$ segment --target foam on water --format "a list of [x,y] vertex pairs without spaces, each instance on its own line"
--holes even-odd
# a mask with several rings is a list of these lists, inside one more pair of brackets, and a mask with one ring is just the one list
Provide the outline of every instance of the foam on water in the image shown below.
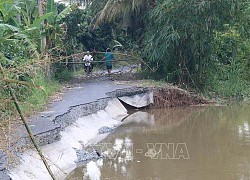
[[91,163],[90,161],[87,165],[87,171],[86,175],[88,176],[90,180],[100,180],[101,176],[100,168],[98,166],[96,162],[91,161]]

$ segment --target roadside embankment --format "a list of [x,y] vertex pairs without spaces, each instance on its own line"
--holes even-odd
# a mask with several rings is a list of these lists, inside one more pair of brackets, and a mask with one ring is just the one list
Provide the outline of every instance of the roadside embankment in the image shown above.
[[153,97],[154,101],[154,105],[153,107],[157,108],[166,107],[170,107],[187,106],[201,104],[205,104],[209,103],[209,101],[195,94],[189,92],[185,90],[181,89],[177,87],[171,86],[166,86],[168,87],[164,87],[154,88],[153,92],[154,96]]
[[[136,87],[129,84],[118,84],[114,81],[107,80],[107,81],[77,84],[62,95],[61,101],[57,101],[50,104],[47,110],[38,114],[30,119],[30,126],[36,138],[36,139],[49,163],[53,172],[60,179],[64,178],[67,174],[77,166],[77,155],[76,150],[91,143],[98,143],[109,134],[99,134],[98,130],[104,127],[112,128],[117,127],[121,124],[121,120],[129,114],[121,102],[137,108],[144,107],[154,103],[151,107],[168,107],[194,105],[208,103],[208,101],[192,95],[186,91],[173,87],[160,88],[144,87]],[[16,143],[17,150],[21,152],[18,165],[14,166],[10,171],[10,176],[14,179],[50,179],[46,170],[36,152],[29,145],[31,144],[27,134],[21,127],[18,132],[21,137]]]

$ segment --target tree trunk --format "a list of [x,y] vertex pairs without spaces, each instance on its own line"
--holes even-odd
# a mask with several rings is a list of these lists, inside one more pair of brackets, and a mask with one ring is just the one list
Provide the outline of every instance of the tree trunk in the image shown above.
[[[47,79],[50,80],[51,78],[51,68],[50,63],[51,65],[48,53],[48,40],[47,42],[46,37],[43,37],[41,41],[41,48],[40,50],[43,55],[44,53],[45,59],[45,74]],[[38,9],[39,17],[41,17],[44,13],[43,4],[44,4],[46,0],[37,0],[38,5]],[[44,20],[41,24],[43,28],[43,30],[41,31],[45,32],[45,23]]]
[[[37,0],[38,5],[38,9],[39,17],[40,17],[44,14],[43,11],[43,4],[45,0]],[[40,50],[42,54],[45,50],[46,44],[46,37],[43,37],[41,41],[41,49]],[[44,26],[44,22],[41,23],[41,24],[43,27],[44,29],[45,24]]]

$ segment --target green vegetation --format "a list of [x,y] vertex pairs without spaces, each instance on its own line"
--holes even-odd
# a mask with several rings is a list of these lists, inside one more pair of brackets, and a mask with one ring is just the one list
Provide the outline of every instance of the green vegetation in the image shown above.
[[205,83],[205,88],[209,93],[213,92],[217,94],[221,95],[225,97],[230,97],[245,98],[249,96],[249,59],[250,47],[249,40],[245,39],[238,33],[234,29],[230,29],[225,32],[217,32],[214,40],[213,49],[213,55],[211,59],[212,62],[208,68],[207,73],[207,77]]
[[[41,73],[34,77],[33,80],[34,84],[44,87],[42,88],[44,89],[30,88],[27,90],[30,92],[26,93],[30,95],[26,97],[25,97],[23,102],[21,102],[21,107],[23,111],[26,115],[29,115],[39,110],[44,109],[45,106],[48,102],[48,98],[56,92],[60,90],[60,84],[54,80],[48,81]],[[18,96],[22,96],[25,94],[23,93]]]
[[48,0],[46,6],[41,1],[31,0],[2,0],[0,4],[0,66],[1,70],[0,75],[0,104],[1,118],[3,121],[10,118],[14,119],[16,115],[12,100],[10,94],[9,88],[13,89],[16,94],[25,114],[27,115],[42,108],[46,103],[50,95],[59,90],[59,85],[56,81],[52,79],[52,74],[50,62],[50,56],[51,49],[62,46],[63,30],[61,27],[60,21],[76,8],[74,4],[64,9],[58,14],[55,4],[53,0]]
[[250,0],[233,1],[223,0],[202,1],[194,0],[157,0],[148,0],[144,1],[140,0],[119,1],[109,0],[103,0],[101,4],[98,0],[94,0],[91,9],[99,7],[100,12],[95,19],[95,26],[97,27],[104,22],[117,23],[116,30],[125,27],[128,35],[127,37],[133,44],[138,45],[141,57],[152,69],[146,68],[144,74],[154,79],[162,80],[186,87],[191,87],[215,96],[243,98],[249,96],[249,15]]
[[[57,61],[66,62],[79,61],[83,57],[76,57],[70,56],[88,50],[96,52],[103,51],[108,47],[112,48],[118,52],[127,54],[134,58],[137,63],[139,59],[143,60],[145,66],[142,71],[142,76],[162,82],[167,82],[187,88],[193,88],[212,96],[243,99],[249,97],[249,74],[250,66],[249,62],[250,48],[249,34],[250,0],[233,1],[223,0],[200,1],[196,0],[129,0],[125,1],[107,0],[97,0],[79,1],[78,4],[86,8],[79,8],[74,4],[67,7],[62,4],[57,4],[52,0],[1,0],[0,5],[0,61],[5,74],[1,74],[0,91],[1,111],[5,112],[11,105],[6,83],[10,83],[24,109],[36,110],[44,105],[48,96],[58,89],[59,85],[57,81],[62,82],[67,81],[77,74],[76,70],[82,70],[82,65],[61,64]],[[95,60],[101,59],[102,54],[94,53]],[[126,58],[117,54],[117,59]],[[102,64],[97,64],[97,68],[101,68]],[[128,62],[121,62],[127,65]]]

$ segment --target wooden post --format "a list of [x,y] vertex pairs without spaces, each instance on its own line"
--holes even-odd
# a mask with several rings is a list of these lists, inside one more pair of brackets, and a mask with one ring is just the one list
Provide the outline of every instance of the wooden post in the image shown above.
[[43,154],[40,148],[35,141],[35,139],[30,128],[29,127],[25,118],[21,110],[19,105],[15,94],[13,90],[10,86],[11,85],[7,85],[10,93],[14,101],[15,106],[18,112],[25,127],[33,144],[34,144],[35,148],[36,149],[44,164],[50,175],[53,180],[57,180],[56,179],[53,174]]
[[[30,128],[29,127],[27,122],[22,112],[18,102],[15,94],[13,90],[9,84],[10,83],[6,83],[9,91],[11,95],[12,99],[13,98],[15,106],[18,112],[25,127],[33,144],[34,144],[35,148],[36,149],[44,164],[48,172],[53,180],[57,180],[56,179],[51,170],[42,152],[40,148],[35,141],[35,139]],[[0,71],[2,74],[4,78],[5,76],[5,74],[2,66],[0,62]]]

